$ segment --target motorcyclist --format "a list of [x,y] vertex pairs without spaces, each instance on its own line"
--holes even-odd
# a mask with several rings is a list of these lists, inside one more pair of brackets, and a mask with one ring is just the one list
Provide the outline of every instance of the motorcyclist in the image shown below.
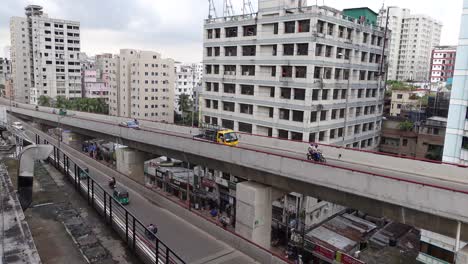
[[116,182],[116,181],[115,177],[111,177],[113,178],[109,181],[109,185],[111,188],[115,188]]
[[309,147],[308,148],[308,153],[312,156],[314,156],[315,152],[316,153],[318,145],[313,143],[310,143]]

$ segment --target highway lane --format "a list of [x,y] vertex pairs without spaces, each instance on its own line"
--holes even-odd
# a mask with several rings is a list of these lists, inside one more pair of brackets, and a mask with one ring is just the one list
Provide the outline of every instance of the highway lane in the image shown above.
[[[255,261],[247,256],[229,246],[174,215],[168,211],[149,201],[135,190],[142,187],[128,178],[124,175],[112,169],[84,154],[62,143],[61,148],[64,152],[76,161],[77,165],[89,168],[91,177],[97,181],[109,191],[111,190],[107,185],[110,175],[116,177],[118,186],[124,186],[129,191],[130,203],[126,207],[130,212],[136,216],[146,225],[153,223],[158,226],[158,237],[172,249],[177,254],[190,263],[222,263],[225,261],[235,261],[235,263],[255,263]],[[31,132],[37,133],[41,136],[41,140],[45,139],[52,143],[56,144],[56,140],[45,133],[36,129],[29,125],[25,124],[28,136],[33,139],[35,138]]]
[[[458,175],[447,177],[441,174],[431,176],[413,173],[406,173],[401,171],[397,168],[391,169],[375,164],[372,165],[355,163],[338,159],[332,159],[328,156],[327,161],[327,165],[336,166],[348,170],[353,170],[369,174],[378,175],[397,180],[404,180],[410,183],[421,184],[436,186],[463,191],[468,191],[468,178],[464,175]],[[250,143],[246,143],[242,141],[242,134],[239,147],[257,151],[265,152],[294,159],[305,159],[305,154],[307,147],[307,143],[298,143],[303,145],[303,153],[301,147],[298,148],[297,142],[295,142],[295,148],[285,149]],[[194,134],[198,134],[198,129],[161,123],[160,122],[140,121],[142,130],[158,133],[168,134],[181,137],[192,138]],[[122,120],[126,120],[126,118],[120,117],[113,117],[105,116],[106,123],[117,125]],[[92,115],[87,117],[79,116],[72,116],[69,118],[79,118],[103,122]],[[158,128],[165,125],[170,131]],[[327,152],[324,150],[324,156],[327,157]],[[43,111],[50,113],[51,109]],[[100,116],[98,118],[104,118]],[[319,163],[317,166],[321,166]]]

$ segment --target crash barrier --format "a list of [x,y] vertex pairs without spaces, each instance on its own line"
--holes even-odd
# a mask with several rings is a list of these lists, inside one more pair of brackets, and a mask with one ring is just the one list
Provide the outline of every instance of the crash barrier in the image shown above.
[[[131,251],[141,259],[144,263],[171,264],[183,264],[187,263],[157,237],[157,235],[149,231],[146,226],[131,213],[115,198],[90,176],[88,172],[77,164],[58,148],[54,145],[54,150],[47,160],[58,170],[63,173],[70,182],[74,184],[75,190],[79,192],[88,203],[92,207],[104,218],[104,222],[113,228],[127,245]],[[50,144],[46,139],[41,142],[40,137],[36,134],[36,144]]]

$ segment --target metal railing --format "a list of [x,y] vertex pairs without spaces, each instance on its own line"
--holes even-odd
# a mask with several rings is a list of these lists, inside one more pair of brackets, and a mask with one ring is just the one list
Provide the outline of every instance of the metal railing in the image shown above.
[[[85,171],[85,169],[76,164],[72,159],[54,145],[54,150],[48,159],[50,163],[54,165],[56,169],[63,173],[70,182],[74,184],[75,190],[83,196],[91,207],[92,207],[104,218],[104,222],[112,227],[127,244],[131,251],[139,257],[144,263],[171,264],[185,264],[185,261],[180,257],[163,242],[159,239],[157,235],[148,230],[146,226],[131,213],[121,204]],[[46,140],[41,141],[39,135],[36,135],[36,144],[51,144]]]

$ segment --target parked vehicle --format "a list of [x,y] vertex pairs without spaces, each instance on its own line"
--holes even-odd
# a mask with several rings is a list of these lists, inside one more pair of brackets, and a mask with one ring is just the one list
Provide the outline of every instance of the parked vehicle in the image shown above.
[[19,130],[23,130],[24,129],[22,123],[20,122],[13,122],[12,125],[12,127]]
[[207,124],[204,124],[201,128],[201,134],[194,136],[194,139],[199,139],[206,140],[219,143],[226,145],[232,146],[236,146],[239,142],[239,140],[237,134],[233,130],[219,127]]
[[127,190],[115,188],[113,192],[113,196],[117,201],[123,205],[127,205],[129,202],[129,195]]
[[137,129],[139,129],[139,124],[133,120],[129,120],[131,121],[123,121],[119,123],[119,126],[130,128]]

